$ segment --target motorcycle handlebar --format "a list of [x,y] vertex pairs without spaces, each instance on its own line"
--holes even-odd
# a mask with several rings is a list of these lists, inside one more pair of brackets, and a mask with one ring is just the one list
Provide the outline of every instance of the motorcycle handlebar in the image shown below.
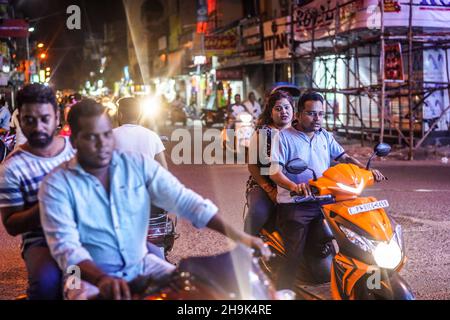
[[314,195],[314,194],[310,196],[305,196],[299,195],[295,192],[292,192],[290,193],[291,197],[295,197],[295,202],[299,203],[308,202],[314,202],[331,201],[334,199],[332,195],[328,195],[318,196]]

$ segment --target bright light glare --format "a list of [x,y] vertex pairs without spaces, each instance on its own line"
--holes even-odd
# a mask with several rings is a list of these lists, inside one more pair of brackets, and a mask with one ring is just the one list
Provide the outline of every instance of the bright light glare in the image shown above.
[[147,118],[151,118],[156,116],[159,112],[160,105],[159,101],[160,100],[153,96],[149,96],[151,97],[144,98],[141,103],[141,106],[143,117]]
[[384,268],[390,269],[394,269],[401,263],[402,253],[400,248],[396,241],[395,242],[394,237],[389,244],[382,242],[377,246],[373,254],[375,260],[379,267]]

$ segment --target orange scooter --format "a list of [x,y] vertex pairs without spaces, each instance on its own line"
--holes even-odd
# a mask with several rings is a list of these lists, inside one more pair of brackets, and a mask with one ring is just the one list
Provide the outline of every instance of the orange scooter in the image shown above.
[[[415,299],[412,291],[399,274],[406,261],[401,226],[397,224],[389,217],[384,209],[389,206],[387,199],[378,201],[375,197],[360,197],[364,188],[374,183],[374,177],[369,170],[371,160],[376,156],[386,156],[390,151],[390,146],[386,144],[377,144],[365,170],[351,164],[339,164],[326,170],[319,179],[316,174],[302,159],[293,159],[284,167],[289,173],[296,174],[309,170],[313,171],[313,180],[308,181],[313,195],[308,197],[291,194],[296,203],[315,202],[320,204],[324,219],[311,228],[307,239],[305,258],[301,269],[310,271],[309,276],[300,269],[297,295],[304,298],[321,299],[369,299],[408,300]],[[272,249],[278,259],[281,264],[285,254],[282,239],[276,230],[270,231],[266,228],[260,231],[260,235]],[[273,265],[265,265],[272,274],[277,270]]]

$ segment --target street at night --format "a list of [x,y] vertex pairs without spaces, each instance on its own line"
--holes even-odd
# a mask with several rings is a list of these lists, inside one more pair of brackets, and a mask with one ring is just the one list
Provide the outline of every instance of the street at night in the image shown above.
[[[77,0],[0,0],[0,300],[204,300],[215,301],[232,300],[239,309],[229,309],[236,315],[269,315],[273,300],[450,300],[450,4],[433,0]],[[183,305],[176,315],[209,316],[212,308]],[[271,301],[267,304],[243,305],[247,300]]]
[[[388,211],[396,221],[402,225],[405,235],[407,262],[401,273],[409,283],[418,299],[450,299],[450,280],[448,274],[450,255],[450,242],[448,235],[450,228],[450,168],[437,160],[419,161],[410,163],[405,161],[387,160],[375,162],[375,167],[380,169],[390,179],[365,190],[365,194],[390,201]],[[243,212],[245,201],[245,185],[249,175],[246,165],[170,165],[170,170],[183,184],[216,203],[226,220],[239,229],[243,229]],[[195,229],[189,222],[178,220],[177,231],[181,236],[176,240],[173,251],[169,255],[169,261],[176,263],[181,259],[193,256],[203,256],[221,253],[235,246],[224,237],[212,231]],[[19,253],[20,240],[11,238],[2,228],[0,235],[0,274],[4,275],[0,283],[0,299],[13,299],[25,292],[26,286],[26,272]],[[169,143],[168,155],[171,149]]]

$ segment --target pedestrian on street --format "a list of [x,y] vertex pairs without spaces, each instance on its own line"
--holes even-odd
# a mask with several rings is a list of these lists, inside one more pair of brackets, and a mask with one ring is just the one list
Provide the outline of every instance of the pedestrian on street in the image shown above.
[[261,115],[262,109],[261,111],[261,106],[256,99],[256,97],[254,92],[250,92],[248,95],[248,100],[244,102],[244,105],[248,112],[252,115],[255,120]]
[[234,97],[234,104],[231,104],[229,108],[229,112],[230,116],[234,119],[236,119],[239,113],[247,111],[241,100],[241,96],[240,94],[236,94]]
[[[182,185],[176,178],[155,161],[141,154],[121,152],[115,149],[111,120],[102,105],[88,99],[73,106],[68,118],[72,131],[71,140],[77,151],[76,157],[57,168],[45,179],[39,194],[41,217],[44,229],[52,254],[62,270],[66,270],[70,266],[79,266],[82,277],[80,289],[65,285],[65,299],[85,299],[99,294],[106,299],[130,299],[130,292],[127,282],[142,276],[150,276],[157,279],[167,276],[174,271],[175,267],[147,251],[146,243],[147,227],[149,219],[148,210],[153,203],[190,221],[198,228],[207,227],[228,236],[232,239],[259,250],[267,257],[271,253],[260,239],[249,235],[232,227],[222,220],[215,205]],[[72,284],[69,279],[67,284]]]
[[67,138],[60,137],[55,135],[59,121],[59,113],[55,95],[51,89],[41,84],[29,84],[18,92],[17,98],[20,126],[28,141],[12,152],[0,168],[0,210],[3,223],[8,234],[13,236],[22,235],[22,254],[28,274],[28,286],[27,293],[29,299],[58,299],[62,298],[61,272],[51,255],[41,226],[37,194],[43,179],[49,172],[63,162],[73,157],[75,152]]
[[4,97],[1,97],[0,100],[0,133],[9,131],[10,127],[11,114],[9,110],[8,106]]

